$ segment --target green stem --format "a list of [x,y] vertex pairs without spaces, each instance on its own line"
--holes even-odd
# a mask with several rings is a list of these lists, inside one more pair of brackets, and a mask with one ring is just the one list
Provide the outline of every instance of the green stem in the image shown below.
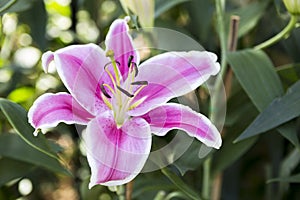
[[221,52],[221,58],[222,58],[221,62],[221,66],[222,70],[226,65],[227,61],[227,43],[225,27],[225,0],[215,0],[216,11],[217,17],[217,23],[219,36],[220,40]]
[[[210,117],[211,121],[215,124],[218,124],[218,116],[219,111],[217,105],[221,102],[218,102],[223,100],[219,96],[223,94],[222,93],[218,91],[221,91],[223,83],[223,77],[225,76],[227,69],[227,44],[225,26],[224,20],[225,16],[225,5],[226,1],[224,0],[215,0],[216,11],[217,19],[218,31],[220,40],[221,52],[221,70],[216,79],[213,90],[214,95],[211,96],[211,106]],[[212,158],[210,157],[204,162],[203,169],[203,177],[202,194],[205,199],[210,199],[211,189],[211,168]]]
[[118,200],[125,200],[126,199],[125,196],[125,185],[119,185],[121,186],[117,186],[117,191],[116,192],[118,196]]
[[202,190],[203,198],[208,199],[210,199],[211,188],[210,181],[211,171],[210,173],[211,169],[211,157],[209,157],[209,158],[205,160],[203,168],[203,186]]
[[273,37],[262,43],[254,47],[255,50],[260,50],[268,47],[276,43],[282,39],[283,38],[287,36],[295,27],[297,23],[297,18],[299,18],[295,15],[291,15],[291,16],[290,20],[288,24],[283,30]]
[[184,182],[182,179],[177,176],[177,174],[176,174],[169,169],[167,168],[162,168],[161,171],[171,182],[187,196],[191,199],[194,200],[199,200],[204,199],[200,197],[194,190],[190,188],[190,186],[185,183]]

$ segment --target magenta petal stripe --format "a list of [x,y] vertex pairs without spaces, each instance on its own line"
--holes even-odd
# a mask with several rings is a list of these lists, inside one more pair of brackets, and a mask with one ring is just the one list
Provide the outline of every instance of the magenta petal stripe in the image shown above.
[[144,99],[143,103],[133,110],[129,112],[132,115],[137,116],[143,114],[156,107],[167,102],[172,98],[183,95],[195,89],[211,76],[217,74],[220,68],[219,63],[216,62],[216,55],[212,53],[206,52],[191,51],[189,52],[169,52],[153,57],[141,64],[139,68],[139,74],[136,81],[142,81],[147,80],[148,84],[135,98],[135,101],[139,101],[140,99]]
[[141,171],[150,153],[151,145],[151,133],[162,136],[172,129],[179,129],[184,131],[190,136],[199,140],[209,147],[220,148],[222,142],[220,133],[207,117],[192,110],[188,107],[178,104],[166,103],[171,99],[185,94],[194,90],[211,76],[215,75],[219,72],[220,67],[215,54],[203,51],[177,52],[168,52],[152,57],[139,65],[139,55],[133,44],[128,25],[129,17],[114,21],[110,27],[105,42],[106,50],[94,44],[72,45],[53,52],[49,51],[43,54],[42,59],[43,70],[47,73],[50,63],[54,65],[63,83],[70,93],[44,94],[35,101],[28,114],[29,121],[36,130],[55,126],[62,122],[69,124],[78,124],[87,125],[83,135],[83,139],[86,145],[88,163],[91,169],[90,188],[98,184],[109,186],[115,186],[125,184],[135,178]]
[[37,129],[40,128],[47,128],[54,127],[58,125],[58,123],[63,122],[69,124],[83,124],[83,125],[87,124],[90,119],[94,117],[93,115],[88,112],[82,107],[78,103],[70,94],[64,93],[50,94],[52,93],[47,93],[40,96],[34,103],[30,109],[28,113],[29,123]]
[[201,114],[194,111],[188,107],[180,104],[170,103],[157,107],[141,117],[145,119],[150,125],[152,133],[156,135],[163,136],[169,131],[173,129],[179,129],[183,130],[190,136],[196,138],[208,146],[216,148],[220,148],[222,140],[219,132],[215,126],[211,122],[208,118]]
[[129,19],[125,18],[126,19],[118,19],[113,22],[106,37],[105,43],[106,45],[106,50],[113,50],[115,58],[120,64],[119,69],[124,79],[125,79],[128,73],[128,60],[130,56],[134,56],[133,57],[132,61],[136,63],[138,66],[139,62],[139,55],[134,48],[132,40],[128,32],[129,30],[127,23]]
[[94,186],[95,184],[110,185],[118,185],[123,184],[131,180],[140,172],[146,161],[150,152],[151,144],[151,134],[149,125],[143,118],[133,118],[127,121],[121,128],[117,128],[113,118],[112,113],[109,111],[91,121],[88,125],[86,132],[83,137],[86,144],[88,160],[91,168],[92,173],[90,187]]
[[[47,52],[42,63],[45,65],[50,63],[52,57],[53,59],[58,73],[64,84],[67,88],[71,94],[78,102],[80,104],[91,113],[95,114],[102,111],[97,110],[100,108],[103,108],[103,106],[99,106],[102,100],[99,95],[99,83],[105,82],[106,83],[112,83],[105,72],[104,74],[104,65],[110,62],[106,56],[104,51],[98,46],[94,44],[88,44],[86,45],[75,45],[64,48],[52,53],[51,52]],[[47,67],[43,65],[44,69]]]

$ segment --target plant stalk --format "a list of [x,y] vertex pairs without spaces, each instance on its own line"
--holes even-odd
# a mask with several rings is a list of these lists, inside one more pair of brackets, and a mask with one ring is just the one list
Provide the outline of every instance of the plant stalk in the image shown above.
[[254,47],[255,50],[260,50],[268,47],[278,42],[283,38],[289,35],[290,33],[296,26],[298,18],[299,17],[295,15],[291,15],[290,21],[289,22],[285,28],[283,30],[273,37],[262,43]]

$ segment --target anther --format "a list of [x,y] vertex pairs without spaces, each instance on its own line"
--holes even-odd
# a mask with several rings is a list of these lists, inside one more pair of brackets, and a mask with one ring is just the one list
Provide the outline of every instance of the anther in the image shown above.
[[116,88],[117,86],[117,90],[118,89],[127,96],[131,98],[135,96],[134,95],[129,93],[129,92],[125,90],[117,85]]
[[134,62],[131,63],[133,64],[135,71],[135,78],[138,74],[138,68],[136,63]]
[[128,68],[130,68],[132,61],[134,57],[131,55],[130,55],[128,59]]
[[111,97],[107,92],[105,89],[104,84],[100,84],[100,87],[101,91],[103,94],[104,95],[108,98],[112,98]]
[[135,81],[137,82],[132,82],[131,85],[148,85],[148,82],[146,81]]
[[[111,62],[109,62],[104,65],[104,69],[105,69],[111,64],[113,63]],[[119,63],[121,62],[115,61],[118,66],[120,67],[121,64]]]

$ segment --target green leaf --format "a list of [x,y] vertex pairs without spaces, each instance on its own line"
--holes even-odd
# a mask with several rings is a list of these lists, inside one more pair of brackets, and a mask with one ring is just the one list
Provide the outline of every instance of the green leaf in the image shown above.
[[16,3],[17,0],[9,0],[7,1],[2,1],[0,4],[0,14],[4,14],[6,10],[7,10]]
[[31,126],[28,122],[27,114],[26,110],[19,105],[8,100],[1,98],[0,99],[0,107],[2,111],[10,123],[12,127],[16,130],[17,134],[27,143],[31,146],[40,151],[46,154],[51,157],[58,159],[57,154],[56,156],[56,151],[52,149],[50,144],[48,142],[44,136],[45,135],[39,134],[37,137],[33,136],[34,129]]
[[33,148],[23,141],[18,135],[14,134],[2,134],[4,135],[0,135],[0,155],[6,157],[13,159],[18,160],[38,166],[39,166],[52,171],[67,175],[70,175],[70,172],[65,168],[64,168],[58,160],[43,153]]
[[[297,167],[300,162],[299,150],[300,149],[296,148],[294,150],[290,152],[288,156],[282,161],[280,168],[280,177],[286,177],[290,176],[290,175],[295,168]],[[282,182],[279,186],[280,194],[281,194],[280,196],[287,190],[289,185],[286,183]]]
[[89,189],[89,185],[88,187],[90,180],[88,179],[86,179],[82,181],[80,185],[80,199],[83,200],[100,199],[102,198],[99,196],[106,194],[108,196],[110,196],[107,190],[109,189],[105,186],[99,185],[94,186],[92,189]]
[[298,136],[297,129],[297,125],[295,121],[291,121],[289,122],[284,124],[277,128],[276,130],[279,131],[280,134],[292,143],[295,147],[300,148],[299,140],[297,134]]
[[173,172],[169,169],[168,168],[165,168],[161,169],[162,173],[176,186],[185,194],[192,199],[196,200],[200,200],[202,199],[196,192],[183,182],[184,181],[180,178]]
[[300,115],[300,80],[291,87],[283,97],[277,98],[265,109],[261,112],[258,116],[243,133],[245,136],[250,135],[256,135],[260,133],[265,132],[282,124]]
[[297,174],[292,176],[286,177],[284,177],[276,178],[268,180],[268,182],[266,183],[277,182],[283,182],[296,183],[300,183],[300,174]]
[[[205,158],[199,158],[199,152],[203,144],[203,143],[200,142],[196,140],[194,140],[191,145],[180,158],[173,163],[174,166],[178,169],[182,176],[183,175],[188,171],[190,170],[194,170],[197,168],[204,162]],[[174,150],[177,151],[177,149]]]
[[298,64],[289,64],[277,67],[276,69],[278,74],[283,82],[287,84],[285,85],[289,85],[288,86],[294,83],[299,80],[300,76],[300,63],[296,63]]
[[0,3],[0,15],[1,15],[8,12],[18,12],[26,10],[30,8],[32,3],[36,0],[2,0]]
[[21,178],[32,170],[33,170],[35,166],[27,163],[26,162],[18,161],[13,159],[2,157],[0,160],[0,187],[1,187],[8,182],[13,180],[17,178]]
[[139,197],[143,197],[143,199],[154,199],[155,194],[156,196],[157,191],[172,191],[177,190],[177,188],[174,184],[170,183],[170,181],[160,174],[159,174],[155,172],[153,173],[141,174],[135,178],[134,183],[134,188],[132,196],[133,199],[139,199]]
[[242,141],[237,143],[232,143],[235,139],[247,126],[255,117],[258,114],[254,106],[244,91],[240,88],[236,93],[231,96],[228,100],[227,112],[226,119],[229,122],[226,122],[226,130],[225,135],[222,146],[220,150],[215,152],[213,159],[213,168],[212,173],[215,174],[225,169],[247,152],[255,143],[259,137],[253,137]]
[[262,111],[273,99],[282,95],[283,93],[283,88],[279,78],[271,61],[266,54],[262,51],[258,51],[249,49],[249,50],[238,51],[234,52],[228,54],[228,61],[232,68],[236,77],[247,94],[259,111]]
[[161,15],[163,13],[175,6],[181,3],[186,2],[191,0],[155,0],[155,17],[157,17]]
[[[229,15],[230,16],[232,15],[236,15],[240,17],[239,28],[238,33],[238,37],[241,37],[247,33],[256,26],[256,25],[265,12],[265,10],[269,2],[268,0],[266,1],[255,2],[248,5],[239,9],[229,12],[228,14],[229,16],[225,19],[230,19]],[[227,26],[225,27],[229,27],[229,21],[227,21]]]
[[[260,112],[267,107],[273,100],[283,94],[283,87],[281,83],[280,79],[272,63],[266,54],[262,51],[259,51],[250,49],[246,50],[228,53],[228,61],[232,68],[236,77],[247,94],[253,103]],[[291,133],[289,128],[281,128],[277,129],[281,135],[285,137],[291,141]],[[243,133],[234,141],[237,142],[247,138],[254,136],[255,135],[249,134],[246,135]]]
[[30,9],[20,13],[19,19],[22,23],[27,24],[30,28],[30,32],[31,36],[33,39],[34,43],[38,45],[41,50],[46,50],[47,46],[46,31],[47,19],[47,15],[44,3],[44,1],[39,0],[33,2]]

